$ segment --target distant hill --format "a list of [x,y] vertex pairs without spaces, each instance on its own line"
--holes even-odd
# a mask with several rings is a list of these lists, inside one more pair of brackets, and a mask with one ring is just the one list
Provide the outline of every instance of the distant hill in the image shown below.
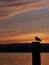
[[[32,52],[33,50],[33,43],[34,43],[38,44],[39,43],[37,42],[32,42],[32,43],[28,44],[30,43],[27,43],[23,44],[25,43],[21,44],[23,43],[18,44],[18,43],[6,44],[0,44],[0,52]],[[40,45],[40,52],[49,52],[49,44],[40,44],[39,42]]]

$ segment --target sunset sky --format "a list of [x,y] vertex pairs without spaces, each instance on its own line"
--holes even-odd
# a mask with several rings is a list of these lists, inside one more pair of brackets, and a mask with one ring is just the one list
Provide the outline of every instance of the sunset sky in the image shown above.
[[42,39],[42,43],[49,43],[49,0],[0,0],[0,43],[19,43],[23,42],[21,43],[30,42],[34,42],[35,40],[35,36],[37,36],[41,38]]

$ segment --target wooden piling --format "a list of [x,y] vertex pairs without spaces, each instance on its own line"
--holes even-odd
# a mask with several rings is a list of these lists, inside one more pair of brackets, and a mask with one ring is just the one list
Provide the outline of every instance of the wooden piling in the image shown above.
[[32,64],[35,65],[40,65],[40,42],[35,42],[33,43],[32,44],[33,49],[32,47],[33,50],[32,53]]

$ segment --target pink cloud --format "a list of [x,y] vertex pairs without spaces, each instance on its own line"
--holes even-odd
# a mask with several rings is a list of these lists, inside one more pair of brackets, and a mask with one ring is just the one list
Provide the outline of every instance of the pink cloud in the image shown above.
[[[46,2],[35,0],[36,1],[32,0],[24,0],[18,1],[20,0],[16,1],[18,0],[12,0],[8,1],[8,0],[7,1],[5,0],[3,1],[4,0],[0,1],[0,3],[2,2],[2,4],[0,4],[0,15],[0,19],[3,18],[7,18],[18,14],[21,13],[33,10],[37,10],[46,8],[48,6],[44,3]],[[31,2],[30,3],[30,1],[31,1]],[[9,2],[10,2],[10,3],[9,4]],[[19,5],[18,6],[18,4],[19,4]]]

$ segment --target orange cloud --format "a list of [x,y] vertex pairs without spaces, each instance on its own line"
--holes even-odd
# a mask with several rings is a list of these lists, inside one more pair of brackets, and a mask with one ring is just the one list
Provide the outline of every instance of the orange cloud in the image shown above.
[[0,34],[0,40],[10,40],[13,36],[17,36],[20,32],[20,30],[15,30],[17,31],[13,31],[8,33]]
[[3,39],[0,38],[1,39],[0,42],[1,43],[21,43],[24,42],[22,43],[29,42],[35,42],[35,38],[34,40],[35,36],[41,37],[40,38],[42,39],[42,43],[46,43],[49,42],[49,35],[46,33],[28,33],[30,34],[25,34],[15,35],[14,37],[14,34],[11,38],[11,36],[2,38]]

